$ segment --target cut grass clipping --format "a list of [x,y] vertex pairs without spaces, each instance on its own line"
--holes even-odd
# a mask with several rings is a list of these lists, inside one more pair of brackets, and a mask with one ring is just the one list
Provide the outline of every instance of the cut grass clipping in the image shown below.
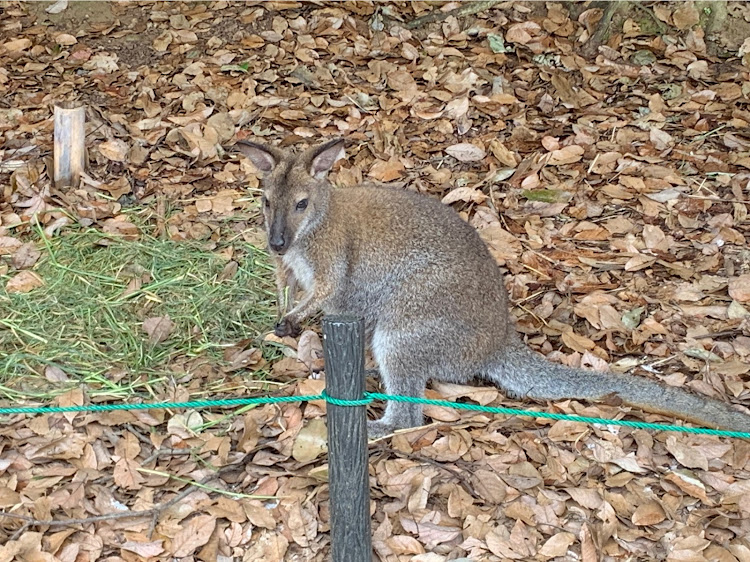
[[[272,285],[265,253],[247,244],[233,244],[238,268],[217,252],[205,250],[198,244],[160,240],[143,236],[139,241],[129,241],[91,231],[73,232],[45,242],[47,250],[34,270],[45,284],[27,293],[7,293],[4,289],[9,277],[0,275],[0,394],[8,398],[46,398],[68,389],[44,379],[48,366],[60,368],[74,384],[86,383],[89,393],[125,397],[141,388],[148,392],[156,381],[177,374],[168,368],[171,362],[204,355],[214,364],[222,363],[222,350],[244,339],[259,340],[259,336],[273,324],[274,316]],[[155,344],[144,330],[144,319],[168,316],[173,324],[166,339]]]

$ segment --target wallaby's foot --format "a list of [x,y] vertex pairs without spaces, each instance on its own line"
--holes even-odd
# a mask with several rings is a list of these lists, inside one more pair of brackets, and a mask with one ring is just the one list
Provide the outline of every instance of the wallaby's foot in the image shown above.
[[368,439],[376,439],[393,433],[397,428],[395,424],[389,423],[382,419],[374,421],[367,421]]
[[291,320],[287,317],[283,317],[276,325],[274,331],[275,335],[282,338],[288,336],[292,337],[296,337],[300,334],[301,330],[299,325]]

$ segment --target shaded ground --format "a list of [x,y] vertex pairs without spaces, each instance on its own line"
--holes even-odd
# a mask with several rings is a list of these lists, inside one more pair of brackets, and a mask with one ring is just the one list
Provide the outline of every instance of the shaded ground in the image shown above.
[[[256,177],[250,164],[225,153],[235,140],[248,137],[290,145],[342,134],[351,139],[350,154],[332,178],[343,188],[365,180],[392,182],[442,198],[479,230],[508,276],[514,314],[529,345],[559,362],[628,371],[746,406],[750,392],[750,254],[747,249],[750,166],[750,51],[747,4],[730,2],[725,30],[710,42],[698,25],[702,12],[692,3],[654,3],[631,12],[589,60],[579,54],[597,26],[601,10],[556,3],[502,3],[469,18],[449,18],[408,32],[403,26],[435,3],[72,3],[59,14],[47,14],[48,3],[5,3],[0,6],[0,311],[5,396],[28,400],[56,395],[55,404],[76,404],[128,395],[134,401],[240,396],[261,392],[319,393],[320,343],[313,323],[298,341],[272,338],[267,266],[255,248],[263,241]],[[750,560],[750,446],[745,441],[495,417],[432,408],[426,411],[435,423],[371,446],[373,541],[380,560],[430,562],[453,560]],[[0,426],[0,510],[0,528],[0,560],[78,559],[326,560],[329,514],[322,403],[216,411],[161,411],[6,418]],[[74,315],[63,321],[75,293],[55,306],[55,251],[66,250],[77,269],[92,247],[75,245],[86,235],[122,250],[122,265],[89,258],[85,271],[114,280],[107,304],[136,291],[132,308],[116,309],[123,335],[153,360],[148,366],[109,352],[98,330]],[[55,189],[49,180],[53,103],[75,100],[87,106],[88,175],[77,188]],[[246,290],[258,318],[240,327],[231,314],[181,316],[175,301],[196,288],[234,309],[232,298]],[[613,406],[564,402],[543,406],[553,411],[673,422],[657,416]],[[439,385],[427,395],[516,405],[491,388]],[[160,262],[134,259],[158,248],[195,282],[168,294],[154,281],[179,279],[177,271],[161,276]],[[95,345],[85,376],[75,362],[72,342]],[[141,515],[50,526],[42,523],[125,512],[146,511]],[[43,323],[18,311],[50,307]]]

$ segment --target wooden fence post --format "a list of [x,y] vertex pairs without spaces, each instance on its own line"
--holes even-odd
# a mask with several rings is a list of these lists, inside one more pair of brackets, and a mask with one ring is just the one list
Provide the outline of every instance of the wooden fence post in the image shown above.
[[[372,556],[366,406],[338,406],[328,403],[327,407],[329,476],[332,558],[332,562],[371,562]],[[362,399],[365,388],[364,361],[364,325],[362,320],[352,317],[341,316],[323,318],[323,340],[326,380],[326,393],[333,398],[348,400]]]
[[54,144],[53,148],[54,182],[57,188],[72,186],[77,188],[80,175],[84,170],[85,162],[85,107],[69,108],[54,106]]

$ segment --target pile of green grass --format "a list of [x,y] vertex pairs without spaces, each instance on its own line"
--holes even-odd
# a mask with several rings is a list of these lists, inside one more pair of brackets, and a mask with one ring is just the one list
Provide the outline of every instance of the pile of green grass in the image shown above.
[[[74,384],[84,383],[91,394],[99,393],[124,397],[167,376],[169,362],[195,356],[205,356],[220,364],[224,348],[247,338],[258,340],[273,324],[275,310],[270,268],[262,251],[247,244],[233,244],[238,268],[234,275],[220,278],[228,259],[195,243],[167,241],[143,236],[137,241],[129,241],[89,230],[69,233],[52,240],[44,240],[46,251],[34,270],[44,281],[45,285],[26,293],[8,294],[4,289],[9,276],[0,276],[0,394],[8,398],[47,398],[72,385],[52,384],[44,378],[45,369],[51,365],[61,368]],[[169,315],[174,325],[171,335],[162,343],[151,343],[142,327],[144,318]],[[125,294],[128,284],[136,277],[143,279],[147,279],[138,290]],[[121,373],[116,377],[109,376],[117,370]]]

